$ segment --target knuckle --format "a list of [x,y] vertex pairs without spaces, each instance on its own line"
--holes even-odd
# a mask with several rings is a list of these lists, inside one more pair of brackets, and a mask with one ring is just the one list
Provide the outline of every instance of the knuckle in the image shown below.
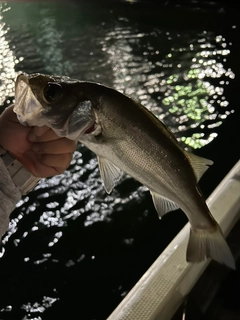
[[59,173],[57,174],[61,174],[64,173],[65,169],[66,168],[63,168],[55,167],[55,170]]

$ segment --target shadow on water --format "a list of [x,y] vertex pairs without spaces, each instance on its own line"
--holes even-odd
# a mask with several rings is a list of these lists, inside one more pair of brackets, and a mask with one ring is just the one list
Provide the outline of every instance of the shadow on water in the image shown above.
[[[14,101],[14,80],[18,72],[64,74],[78,79],[97,81],[113,87],[135,98],[157,115],[172,129],[181,144],[188,149],[195,149],[198,154],[214,160],[215,164],[205,175],[200,183],[207,196],[239,158],[237,147],[229,143],[239,135],[237,120],[239,113],[238,105],[239,69],[238,59],[239,51],[237,27],[239,23],[231,7],[223,2],[188,2],[164,1],[161,6],[154,3],[127,1],[89,2],[77,1],[64,2],[0,3],[0,80],[1,104],[4,108]],[[187,221],[182,212],[171,212],[160,221],[157,216],[148,191],[128,176],[124,176],[111,195],[107,195],[102,186],[95,156],[79,144],[71,165],[65,174],[41,181],[34,191],[20,201],[12,215],[9,230],[4,237],[0,265],[1,274],[0,309],[0,320],[17,319],[62,319],[76,317],[86,320],[105,319]]]

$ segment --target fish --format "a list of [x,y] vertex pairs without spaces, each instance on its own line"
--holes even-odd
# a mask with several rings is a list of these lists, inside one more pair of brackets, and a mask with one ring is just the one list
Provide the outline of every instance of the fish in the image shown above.
[[198,184],[200,178],[213,162],[195,155],[182,149],[173,133],[152,113],[138,102],[114,89],[95,82],[83,81],[64,76],[45,75],[40,73],[32,74],[22,73],[16,78],[14,111],[22,124],[30,126],[41,126],[45,125],[53,129],[58,136],[76,140],[80,142],[97,155],[100,173],[106,192],[110,193],[121,178],[124,171],[149,189],[159,218],[163,217],[167,212],[180,208],[186,215],[190,223],[189,238],[186,253],[186,261],[192,263],[198,263],[210,258],[235,270],[235,262],[230,249],[224,237],[220,227],[212,215],[206,203]]

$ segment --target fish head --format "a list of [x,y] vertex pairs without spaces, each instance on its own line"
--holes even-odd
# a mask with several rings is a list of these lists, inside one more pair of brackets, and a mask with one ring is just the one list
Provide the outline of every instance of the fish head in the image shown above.
[[30,74],[22,73],[17,78],[15,86],[15,102],[14,111],[22,124],[30,126],[43,126],[45,125],[51,128],[60,136],[75,140],[94,125],[95,118],[92,101],[87,98],[81,90],[79,90],[78,81],[65,76],[52,76],[36,73],[38,74]]

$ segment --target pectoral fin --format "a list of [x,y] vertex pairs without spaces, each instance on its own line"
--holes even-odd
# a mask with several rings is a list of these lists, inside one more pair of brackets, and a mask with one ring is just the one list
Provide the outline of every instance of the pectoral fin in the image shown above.
[[154,192],[150,191],[153,199],[153,202],[157,212],[158,212],[159,218],[160,218],[165,214],[170,211],[176,210],[180,208],[175,204],[175,203],[168,199]]
[[104,158],[100,157],[98,157],[98,160],[101,178],[102,178],[106,192],[109,193],[111,192],[114,187],[120,179],[122,175],[122,171],[110,162]]

